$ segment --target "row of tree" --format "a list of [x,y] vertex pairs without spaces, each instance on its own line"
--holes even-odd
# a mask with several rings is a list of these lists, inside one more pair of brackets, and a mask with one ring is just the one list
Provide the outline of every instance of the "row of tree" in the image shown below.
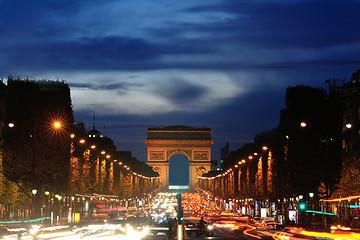
[[[132,157],[130,152],[121,152],[117,150],[112,140],[98,133],[96,138],[92,138],[95,130],[87,131],[83,123],[75,123],[74,120],[69,85],[63,81],[38,80],[9,76],[6,85],[0,81],[0,162],[0,217],[8,218],[12,212],[15,216],[22,214],[20,208],[31,209],[32,201],[44,202],[48,197],[43,193],[46,191],[50,192],[50,196],[57,194],[64,196],[72,196],[76,194],[109,194],[124,198],[137,196],[154,190],[157,186],[156,173],[145,164]],[[32,193],[33,189],[37,189],[37,194]],[[92,149],[91,145],[96,145],[97,149]],[[104,150],[108,154],[104,155],[100,153]],[[80,138],[86,143],[79,143]],[[115,162],[122,162],[122,166]],[[130,170],[123,167],[125,164]]]
[[80,193],[94,193],[118,196],[120,198],[127,199],[132,197],[141,196],[154,190],[158,187],[158,174],[144,163],[133,157],[130,151],[118,151],[114,145],[113,140],[103,135],[94,128],[87,132],[83,123],[77,123],[75,127],[72,143],[70,167],[71,172],[69,181],[71,194]]
[[[360,161],[359,141],[360,113],[360,71],[353,74],[350,84],[345,82],[340,88],[330,84],[329,94],[323,89],[304,86],[288,87],[286,93],[286,108],[282,109],[278,127],[269,132],[264,132],[255,136],[253,143],[245,144],[242,148],[230,153],[229,157],[224,162],[224,173],[209,173],[199,182],[202,187],[213,192],[219,196],[230,198],[252,198],[260,200],[273,200],[296,197],[300,195],[307,196],[313,192],[316,199],[329,198],[336,195],[351,195],[360,191],[359,183],[360,177],[359,171]],[[349,108],[350,103],[354,104],[354,116],[350,124],[349,120],[344,117]],[[348,130],[353,132],[352,137],[346,139],[344,135]],[[346,92],[355,92],[350,100],[347,96]],[[268,147],[263,151],[262,146]],[[238,163],[245,159],[245,163]],[[349,144],[352,148],[347,147]]]

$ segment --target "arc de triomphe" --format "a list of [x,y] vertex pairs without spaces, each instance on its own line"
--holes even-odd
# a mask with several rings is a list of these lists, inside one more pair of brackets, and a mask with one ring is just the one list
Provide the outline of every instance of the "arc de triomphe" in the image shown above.
[[147,133],[147,138],[145,142],[147,145],[147,164],[155,171],[159,173],[161,186],[161,191],[168,191],[169,187],[169,162],[172,156],[179,154],[185,155],[189,161],[189,190],[192,191],[196,188],[197,181],[197,177],[209,171],[211,166],[211,146],[214,142],[211,138],[211,128],[197,128],[185,126],[168,126],[170,127],[158,128],[148,128]]

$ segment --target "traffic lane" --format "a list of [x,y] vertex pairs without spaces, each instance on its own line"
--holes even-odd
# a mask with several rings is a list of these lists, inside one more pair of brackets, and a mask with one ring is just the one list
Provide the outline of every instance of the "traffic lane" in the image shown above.
[[[268,236],[260,233],[255,229],[250,227],[241,227],[239,228],[234,230],[230,230],[224,231],[219,232],[216,238],[217,239],[231,240],[232,239],[250,240],[263,239],[267,240],[268,239],[273,239],[273,237],[272,236]],[[207,238],[210,239],[212,238]]]
[[251,240],[262,239],[285,240],[306,240],[313,239],[311,240],[318,239],[318,238],[311,236],[306,236],[299,234],[290,233],[286,232],[267,229],[252,227],[248,226],[250,227],[241,227],[237,229],[233,230],[225,230],[223,229],[219,230],[220,229],[215,230],[215,237],[209,237],[205,239],[238,239]]

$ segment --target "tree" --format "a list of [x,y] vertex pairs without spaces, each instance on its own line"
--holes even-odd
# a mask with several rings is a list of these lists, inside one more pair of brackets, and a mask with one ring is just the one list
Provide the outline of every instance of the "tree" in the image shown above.
[[[295,86],[287,89],[286,98],[286,108],[281,111],[279,128],[281,133],[287,138],[287,160],[291,185],[294,194],[303,194],[311,192],[316,192],[322,181],[330,190],[329,194],[335,190],[338,183],[341,163],[341,114],[339,102],[336,98],[330,97],[323,89],[313,88],[305,86]],[[305,127],[300,126],[301,122],[307,123]]]
[[[15,79],[10,76],[8,79],[6,109],[6,122],[10,122],[14,123],[14,128],[5,128],[4,154],[3,167],[6,178],[18,184],[23,185],[24,189],[29,192],[33,188],[40,190],[50,190],[54,192],[59,192],[67,190],[70,147],[70,130],[73,123],[73,116],[70,95],[70,88],[66,82],[44,80],[38,81],[19,78]],[[61,123],[61,128],[55,128],[53,123],[57,121]]]
[[257,172],[255,176],[255,187],[257,195],[259,198],[263,198],[264,196],[264,180],[263,163],[263,159],[261,156],[258,161],[258,165]]

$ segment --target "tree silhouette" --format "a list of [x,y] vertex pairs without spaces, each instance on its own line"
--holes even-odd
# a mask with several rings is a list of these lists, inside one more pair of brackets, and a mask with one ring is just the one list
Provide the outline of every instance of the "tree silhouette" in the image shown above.
[[[68,173],[70,148],[70,139],[69,130],[73,123],[73,119],[69,87],[65,82],[44,80],[38,81],[18,78],[14,79],[10,76],[8,79],[6,109],[6,122],[11,122],[15,124],[13,128],[6,128],[5,134],[4,149],[3,168],[5,176],[10,180],[19,184],[23,184],[25,188],[50,189],[54,191],[61,191],[66,189],[68,178]],[[56,130],[53,125],[55,121],[61,121],[61,129]]]

